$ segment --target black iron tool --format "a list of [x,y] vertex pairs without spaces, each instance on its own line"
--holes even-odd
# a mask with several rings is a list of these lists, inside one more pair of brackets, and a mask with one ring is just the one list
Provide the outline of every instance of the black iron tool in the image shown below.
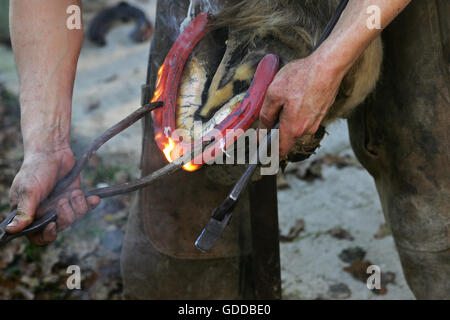
[[[69,192],[69,186],[75,181],[94,153],[106,142],[130,126],[150,112],[162,106],[163,102],[155,102],[143,106],[121,121],[106,131],[96,139],[84,154],[79,158],[71,171],[57,183],[50,196],[39,205],[39,210],[42,214],[26,228],[19,232],[15,233],[8,233],[5,228],[14,218],[17,213],[16,209],[8,214],[7,218],[0,223],[0,248],[13,239],[22,236],[34,233],[44,229],[51,221],[57,221],[56,206],[57,202]],[[104,198],[136,191],[149,185],[155,181],[175,172],[181,169],[184,164],[190,162],[193,154],[189,153],[177,159],[173,162],[154,172],[149,175],[133,181],[109,187],[93,189],[85,192],[85,198],[93,195]],[[199,147],[207,147],[206,143]]]
[[[129,127],[147,114],[154,110],[163,106],[163,102],[154,102],[143,106],[121,121],[100,135],[77,161],[75,165],[69,173],[57,183],[49,197],[40,204],[38,210],[42,213],[39,218],[34,221],[27,227],[21,231],[16,233],[8,233],[5,228],[14,218],[17,213],[16,209],[8,214],[7,218],[0,223],[0,247],[4,246],[8,242],[18,237],[34,233],[43,230],[50,222],[57,221],[56,205],[59,200],[72,191],[68,187],[75,181],[96,151],[105,143],[112,138]],[[94,196],[105,198],[136,191],[145,187],[160,179],[181,169],[183,166],[191,161],[195,154],[202,151],[214,141],[212,140],[206,140],[197,146],[193,147],[190,151],[161,168],[146,176],[136,180],[113,186],[94,189],[84,192],[85,197]]]

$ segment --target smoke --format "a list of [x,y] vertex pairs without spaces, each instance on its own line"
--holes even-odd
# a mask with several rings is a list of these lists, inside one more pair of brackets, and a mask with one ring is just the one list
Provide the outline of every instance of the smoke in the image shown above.
[[187,25],[192,21],[198,13],[202,12],[206,12],[214,15],[220,11],[223,6],[224,1],[216,0],[190,0],[189,8],[185,18],[180,25],[180,32],[184,30]]
[[225,1],[215,0],[190,0],[197,3],[200,7],[201,12],[207,12],[213,14],[217,14],[222,8]]
[[[184,6],[189,2],[188,11],[180,17],[179,13],[175,14],[170,10],[167,14],[158,17],[168,29],[166,33],[171,39],[173,41],[195,17],[197,15],[202,12],[206,12],[214,15],[218,13],[223,7],[226,1],[222,0],[177,0],[173,6],[179,7],[180,6]],[[182,4],[180,3],[186,1],[186,2]],[[165,0],[159,0],[162,1],[167,1]]]

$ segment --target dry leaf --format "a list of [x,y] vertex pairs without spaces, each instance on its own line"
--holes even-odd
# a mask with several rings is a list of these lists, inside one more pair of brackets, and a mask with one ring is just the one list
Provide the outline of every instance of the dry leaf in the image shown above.
[[291,228],[288,234],[287,235],[283,235],[281,233],[279,237],[280,241],[281,242],[291,242],[297,238],[302,231],[304,231],[305,227],[305,223],[303,219],[300,219],[296,221],[296,223]]

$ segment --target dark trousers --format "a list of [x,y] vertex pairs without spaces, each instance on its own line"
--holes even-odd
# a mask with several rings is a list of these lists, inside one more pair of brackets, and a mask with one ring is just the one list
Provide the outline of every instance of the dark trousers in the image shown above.
[[349,125],[352,146],[359,160],[374,178],[386,219],[390,225],[401,260],[405,276],[410,287],[417,298],[431,298],[450,299],[450,128],[449,23],[450,3],[445,0],[414,0],[383,33],[385,55],[382,75],[375,92],[350,118]]

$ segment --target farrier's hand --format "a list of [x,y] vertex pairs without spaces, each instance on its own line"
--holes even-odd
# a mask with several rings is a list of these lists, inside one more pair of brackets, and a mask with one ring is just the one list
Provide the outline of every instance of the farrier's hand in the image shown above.
[[[55,186],[56,182],[67,174],[76,162],[69,146],[63,148],[54,148],[57,150],[49,150],[25,154],[25,158],[21,168],[14,180],[10,192],[10,203],[12,208],[17,208],[17,214],[13,221],[8,225],[6,230],[11,233],[17,232],[21,230],[31,223],[34,219],[36,210],[40,202],[46,198]],[[57,212],[58,218],[56,223],[52,222],[41,232],[29,236],[30,241],[36,245],[42,245],[47,244],[55,240],[58,232],[66,228],[77,220],[84,216],[88,210],[95,208],[101,200],[95,196],[90,197],[86,200],[83,193],[79,188],[80,184],[79,177],[71,186],[72,191],[67,198],[63,198],[58,201],[57,208]]]
[[329,107],[333,104],[343,77],[342,73],[329,68],[325,62],[320,61],[320,57],[313,54],[305,59],[293,61],[282,68],[276,76],[269,88],[260,114],[260,128],[271,128],[279,118],[280,124],[279,128],[280,140],[280,155],[286,155],[294,145],[297,139],[303,135],[315,134]]
[[[279,115],[280,125],[280,155],[286,155],[293,146],[297,138],[305,134],[313,134],[318,128],[327,111],[334,101],[343,77],[367,47],[381,32],[412,0],[350,0],[350,1],[330,36],[307,58],[291,62],[281,69],[268,90],[265,102],[262,108],[260,118],[260,127],[265,128],[271,128],[276,122]],[[367,19],[371,17],[367,14],[369,6],[375,6],[380,10],[381,22],[380,28],[368,28]]]

